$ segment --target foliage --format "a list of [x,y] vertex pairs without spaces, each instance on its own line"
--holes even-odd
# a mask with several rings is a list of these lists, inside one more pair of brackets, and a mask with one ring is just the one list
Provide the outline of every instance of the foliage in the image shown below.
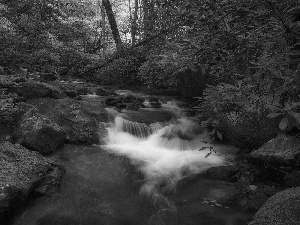
[[172,61],[168,59],[170,58],[162,55],[157,57],[153,57],[142,65],[139,69],[139,76],[140,76],[143,83],[149,86],[156,88],[162,88],[173,87],[177,85],[176,81],[177,81],[175,76],[174,75],[174,74],[177,70],[176,65],[176,61]]
[[137,75],[138,69],[141,64],[141,60],[143,60],[143,59],[134,55],[127,55],[126,57],[120,58],[111,63],[97,72],[95,76],[95,81],[101,84],[105,84],[126,85],[130,85],[139,84],[141,83],[140,79]]
[[294,103],[296,102],[287,102],[283,105],[285,106],[279,105],[276,106],[274,105],[269,106],[270,110],[272,110],[272,113],[271,113],[266,116],[270,118],[281,117],[285,117],[280,121],[279,125],[279,128],[282,130],[286,130],[289,126],[288,127],[289,123],[293,125],[299,126],[300,124],[300,115],[299,110],[300,102]]
[[3,53],[0,57],[0,64],[6,66],[12,64],[18,64],[31,70],[35,70],[47,72],[54,72],[59,67],[68,65],[65,58],[71,61],[85,65],[87,60],[91,63],[92,56],[86,57],[85,54],[89,52],[93,44],[93,39],[94,34],[93,29],[89,19],[96,14],[93,5],[88,1],[83,1],[79,2],[71,0],[31,1],[24,1],[15,0],[11,1],[4,1],[0,3],[1,18],[0,37],[0,49]]
[[[260,122],[269,121],[267,116],[272,117],[279,116],[277,120],[281,129],[288,128],[288,120],[294,123],[299,120],[299,109],[298,105],[299,99],[299,53],[300,28],[299,23],[295,18],[299,10],[298,2],[293,0],[287,1],[221,1],[195,1],[191,0],[186,2],[178,10],[178,14],[182,15],[187,25],[181,27],[181,35],[172,38],[171,43],[173,47],[172,51],[180,55],[181,61],[179,68],[190,67],[190,68],[201,67],[202,73],[214,80],[214,85],[208,85],[204,93],[202,108],[211,117],[207,122],[213,127],[212,123],[225,126],[224,119],[227,114],[244,116],[237,117],[237,123],[245,127],[238,132],[244,132],[245,137],[254,137],[247,121]],[[233,125],[232,129],[237,129]]]

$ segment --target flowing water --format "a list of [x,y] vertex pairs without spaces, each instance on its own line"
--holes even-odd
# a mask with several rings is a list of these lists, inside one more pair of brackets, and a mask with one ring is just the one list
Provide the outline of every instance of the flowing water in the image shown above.
[[233,163],[233,157],[230,153],[231,149],[220,146],[214,146],[214,152],[209,148],[207,131],[199,126],[193,119],[183,117],[180,109],[173,102],[162,106],[167,110],[171,110],[178,118],[169,122],[155,123],[148,125],[127,120],[119,116],[115,116],[114,120],[108,126],[104,144],[100,146],[84,146],[66,145],[63,150],[54,156],[66,166],[66,173],[63,178],[59,192],[49,196],[40,198],[34,201],[16,219],[13,225],[186,225],[245,225],[251,216],[242,210],[239,205],[228,204],[228,200],[237,192],[234,185],[226,181],[213,178],[198,174],[203,172],[211,167],[226,165]]

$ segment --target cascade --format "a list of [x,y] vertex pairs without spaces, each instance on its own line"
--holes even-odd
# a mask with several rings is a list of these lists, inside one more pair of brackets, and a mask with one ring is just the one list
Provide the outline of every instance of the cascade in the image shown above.
[[126,132],[133,135],[138,137],[145,138],[147,137],[154,132],[162,128],[163,124],[164,123],[158,123],[160,122],[150,124],[150,125],[145,124],[127,120],[121,117],[117,116],[116,118],[115,116],[115,127],[116,131],[121,132]]
[[[108,132],[107,142],[105,146],[106,150],[118,155],[126,156],[130,159],[132,163],[138,167],[145,177],[145,183],[142,187],[141,192],[148,193],[158,193],[159,189],[162,185],[172,190],[181,179],[192,174],[200,173],[211,167],[227,164],[227,161],[221,156],[216,153],[211,152],[209,148],[199,151],[202,147],[210,147],[207,143],[209,135],[207,130],[200,127],[198,122],[191,119],[182,117],[176,120],[165,123],[157,123],[148,125],[140,123],[129,121],[121,117],[117,116],[111,126],[107,128]],[[176,108],[176,112],[179,116],[180,111],[173,105],[171,107]]]

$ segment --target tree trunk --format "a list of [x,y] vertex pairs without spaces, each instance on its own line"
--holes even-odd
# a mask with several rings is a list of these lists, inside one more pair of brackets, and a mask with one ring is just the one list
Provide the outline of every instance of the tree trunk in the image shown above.
[[138,0],[135,0],[135,2],[134,13],[132,22],[131,27],[132,44],[132,46],[134,46],[136,42],[136,36],[137,30],[138,26],[137,28],[138,11]]
[[101,41],[103,44],[103,53],[102,55],[105,59],[106,51],[107,40],[106,36],[107,38],[106,23],[106,18],[105,9],[104,5],[100,3],[100,0],[99,1],[99,6],[101,9],[101,29],[102,27],[101,36]]
[[147,37],[152,35],[154,27],[155,19],[155,15],[154,11],[155,1],[153,0],[143,0],[143,16],[144,34],[144,39],[147,39]]
[[117,52],[122,52],[123,48],[122,42],[120,36],[117,25],[112,9],[111,5],[109,0],[102,0],[102,3],[105,8],[107,16],[109,21],[113,36],[116,46]]

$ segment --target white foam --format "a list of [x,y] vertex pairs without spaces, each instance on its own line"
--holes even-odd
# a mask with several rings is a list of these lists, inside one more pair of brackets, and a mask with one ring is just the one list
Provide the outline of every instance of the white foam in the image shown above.
[[[108,128],[108,135],[106,149],[120,155],[126,156],[145,174],[145,183],[140,191],[147,193],[156,193],[161,186],[170,189],[174,188],[181,179],[192,174],[200,173],[211,167],[218,166],[226,164],[225,160],[221,157],[208,149],[199,151],[200,148],[210,146],[202,142],[207,135],[203,133],[192,132],[195,125],[192,121],[185,119],[178,120],[176,124],[169,125],[156,130],[151,134],[142,138],[126,132],[121,126],[122,125],[120,117],[116,117],[114,125]],[[182,134],[187,135],[188,138],[182,137]]]

